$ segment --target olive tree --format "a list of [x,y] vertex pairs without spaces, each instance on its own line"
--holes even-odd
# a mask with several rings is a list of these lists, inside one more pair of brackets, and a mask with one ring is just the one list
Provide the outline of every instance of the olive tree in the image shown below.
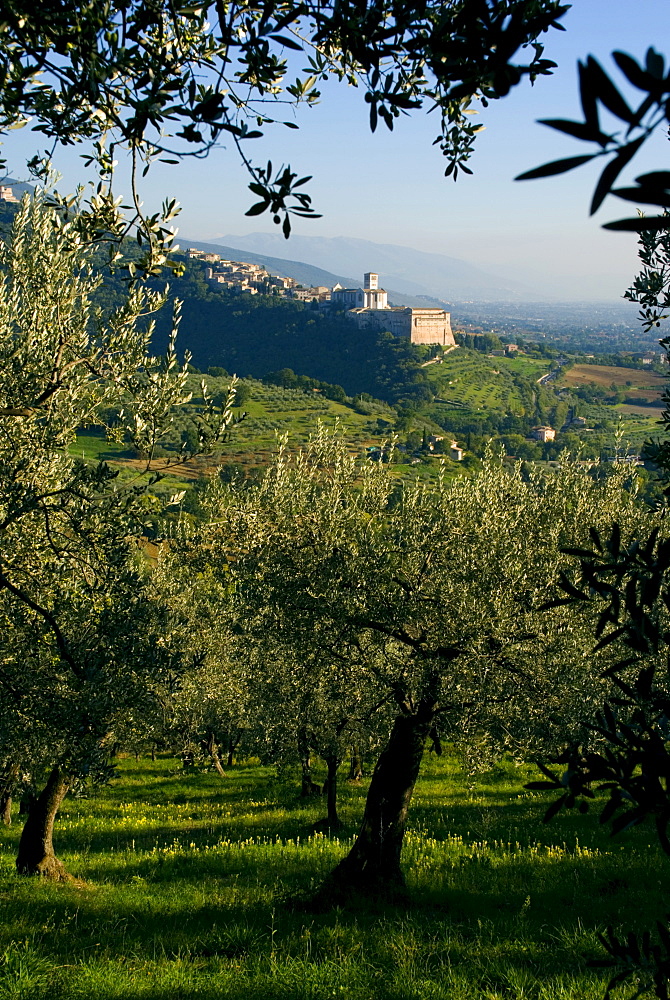
[[[607,525],[617,518],[633,522],[640,517],[622,467],[596,477],[580,466],[567,464],[557,474],[526,477],[492,457],[478,475],[433,487],[414,484],[398,492],[387,463],[353,459],[338,436],[321,429],[304,452],[291,462],[283,450],[262,483],[243,493],[216,490],[211,499],[213,519],[202,548],[215,572],[219,566],[235,579],[240,615],[238,628],[249,647],[272,650],[283,642],[293,653],[286,665],[308,656],[323,664],[336,662],[362,703],[389,711],[385,742],[372,778],[360,832],[354,847],[332,875],[330,890],[381,890],[402,886],[400,856],[408,808],[428,737],[438,746],[440,735],[467,747],[485,737],[499,751],[506,748],[528,755],[580,732],[583,718],[598,699],[601,683],[593,667],[588,637],[592,619],[557,606],[550,614],[538,610],[555,592],[555,568],[567,560],[560,548],[588,537],[588,525]],[[263,674],[256,679],[263,697]]]
[[[662,214],[651,216],[638,212],[637,217],[615,220],[604,225],[605,229],[652,234],[666,233],[670,227],[668,211],[670,203],[670,173],[666,170],[654,170],[636,177],[634,186],[615,187],[622,173],[649,139],[661,129],[666,129],[669,118],[670,75],[664,55],[651,46],[641,63],[626,52],[616,51],[611,54],[621,75],[639,96],[639,103],[629,101],[615,81],[592,55],[578,65],[580,98],[583,120],[545,119],[540,123],[596,148],[592,152],[560,159],[523,173],[516,179],[523,180],[547,177],[573,170],[590,161],[606,159],[591,200],[590,213],[594,214],[610,194],[626,202],[651,206]],[[624,128],[609,132],[602,118],[611,117],[618,120]]]
[[160,552],[157,565],[152,573],[152,584],[168,608],[172,631],[179,634],[179,646],[187,657],[190,669],[171,675],[159,689],[154,715],[139,720],[140,733],[145,725],[145,743],[149,735],[180,757],[186,767],[213,767],[221,777],[226,777],[225,766],[232,766],[236,752],[255,749],[256,722],[249,707],[245,673],[236,654],[234,628],[235,593],[231,582],[224,574],[218,579],[208,571],[193,544],[193,520],[187,516]]
[[[251,664],[250,652],[259,664],[263,682],[258,683],[258,672],[249,669],[247,676],[248,701],[259,735],[257,752],[280,767],[297,763],[300,768],[302,797],[324,794],[327,810],[325,825],[334,830],[341,825],[337,809],[338,774],[340,766],[347,755],[359,756],[378,749],[389,714],[388,698],[373,684],[361,683],[357,672],[370,670],[370,656],[360,656],[347,637],[334,635],[329,623],[315,618],[312,629],[306,631],[302,622],[294,623],[291,612],[285,615],[257,607],[251,608],[238,641],[242,663]],[[325,762],[328,777],[322,787],[313,781],[312,761],[315,755]]]
[[[224,552],[231,552],[230,540],[220,522],[221,535],[217,537],[217,555],[213,561],[211,525],[199,523],[186,515],[161,557],[152,581],[168,599],[171,616],[181,618],[195,668],[176,678],[172,688],[161,693],[162,739],[188,763],[212,764],[223,775],[221,752],[227,753],[229,765],[238,747],[283,771],[287,766],[299,764],[302,776],[301,795],[327,794],[328,826],[337,827],[337,771],[346,753],[354,746],[360,751],[376,739],[380,713],[373,690],[352,680],[351,649],[336,649],[326,621],[322,626],[328,631],[318,639],[322,623],[316,620],[309,636],[300,625],[294,628],[289,612],[279,625],[275,612],[240,589],[238,572],[230,569]],[[230,489],[219,478],[213,481],[202,503],[212,516]],[[323,788],[312,780],[312,761],[315,754],[325,761],[329,776]],[[244,488],[238,482],[231,487],[233,496]],[[218,549],[222,538],[226,549]]]
[[[92,270],[91,250],[74,226],[37,199],[22,202],[8,240],[0,245],[0,522],[3,542],[0,558],[0,615],[3,625],[0,641],[0,754],[7,775],[43,767],[49,776],[24,828],[18,859],[19,871],[58,875],[63,872],[52,851],[53,818],[71,782],[103,769],[115,722],[124,711],[148,698],[162,671],[174,668],[180,657],[164,639],[170,634],[164,604],[152,587],[138,543],[148,513],[147,478],[138,474],[124,480],[104,463],[95,465],[74,457],[77,430],[84,425],[103,425],[102,412],[119,412],[120,426],[107,427],[109,434],[124,434],[149,459],[173,404],[187,400],[184,373],[171,346],[165,359],[152,358],[147,350],[153,330],[149,318],[165,298],[144,289],[132,289],[123,303],[106,315],[92,305],[92,295],[102,279]],[[200,430],[202,443],[222,433],[231,409],[218,413],[210,406],[202,415]]]

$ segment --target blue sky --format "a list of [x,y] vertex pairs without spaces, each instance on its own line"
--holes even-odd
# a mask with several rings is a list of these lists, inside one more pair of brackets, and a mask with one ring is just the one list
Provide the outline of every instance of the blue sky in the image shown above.
[[[371,135],[362,91],[333,83],[325,89],[321,103],[296,115],[299,131],[276,127],[252,146],[254,159],[286,163],[315,178],[310,186],[314,206],[324,217],[314,221],[295,220],[296,231],[309,236],[346,236],[410,246],[475,262],[569,299],[587,298],[615,300],[624,290],[637,268],[635,237],[604,232],[601,223],[621,215],[621,204],[610,198],[595,218],[588,218],[588,205],[598,171],[587,167],[566,176],[516,184],[513,176],[547,160],[582,152],[581,144],[534,123],[540,117],[578,117],[576,62],[591,53],[611,68],[610,52],[618,47],[641,59],[650,43],[663,52],[670,35],[670,0],[577,0],[563,21],[567,30],[546,35],[547,54],[560,65],[554,76],[522,87],[480,114],[484,126],[471,164],[475,175],[454,181],[443,178],[444,162],[436,147],[433,117],[421,114],[401,119],[392,134],[382,125]],[[183,207],[178,224],[182,237],[205,240],[229,234],[276,231],[270,220],[243,216],[252,199],[233,150],[220,148],[205,161],[187,161],[176,167],[155,167],[143,184],[146,206],[152,208],[167,195],[176,197]],[[13,175],[25,174],[21,159],[31,148],[33,137],[24,129],[6,140],[5,149]],[[63,188],[70,189],[87,174],[75,151],[59,153],[55,164],[63,174]],[[632,175],[667,163],[667,139],[659,134],[631,171]],[[289,239],[283,257],[293,257]]]

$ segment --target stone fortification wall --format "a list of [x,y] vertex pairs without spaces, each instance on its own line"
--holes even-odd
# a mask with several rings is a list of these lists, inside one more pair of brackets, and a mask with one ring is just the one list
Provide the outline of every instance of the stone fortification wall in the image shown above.
[[451,327],[450,314],[437,308],[411,309],[411,343],[433,345],[454,345],[455,343]]
[[388,331],[396,336],[408,338],[412,343],[430,345],[455,345],[449,313],[439,309],[430,308],[393,307],[385,309],[372,309],[358,308],[349,310],[347,316],[361,327],[373,326],[378,329]]

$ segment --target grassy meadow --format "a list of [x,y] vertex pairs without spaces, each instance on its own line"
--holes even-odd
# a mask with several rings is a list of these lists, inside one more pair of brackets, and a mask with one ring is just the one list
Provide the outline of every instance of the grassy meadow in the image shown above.
[[13,865],[21,824],[0,828],[0,1000],[145,998],[149,1000],[320,1000],[339,996],[348,1000],[595,1000],[602,997],[607,974],[586,967],[587,958],[602,955],[595,933],[610,923],[625,928],[650,926],[667,911],[668,862],[656,848],[652,831],[642,828],[612,841],[594,816],[560,815],[547,826],[540,822],[547,802],[522,788],[533,770],[506,762],[476,779],[468,779],[457,760],[431,757],[425,762],[413,805],[403,858],[412,904],[398,907],[367,903],[320,913],[307,905],[309,894],[348,849],[362,811],[365,788],[341,782],[341,813],[345,826],[335,838],[322,833],[323,801],[299,799],[297,774],[277,778],[272,770],[249,761],[230,768],[226,780],[212,774],[185,775],[178,760],[121,760],[113,783],[82,798],[65,800],[56,827],[56,849],[77,881],[50,885],[14,875]]

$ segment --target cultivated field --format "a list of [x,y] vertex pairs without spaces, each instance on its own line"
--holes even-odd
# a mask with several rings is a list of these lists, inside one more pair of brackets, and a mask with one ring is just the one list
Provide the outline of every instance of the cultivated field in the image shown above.
[[[317,393],[308,393],[264,384],[251,378],[242,383],[249,391],[249,397],[234,411],[238,415],[244,412],[246,416],[222,447],[220,456],[215,460],[204,455],[178,463],[178,450],[153,461],[152,469],[165,475],[164,490],[182,488],[201,476],[210,473],[220,464],[235,463],[243,472],[267,465],[276,451],[277,434],[287,434],[289,450],[305,443],[313,432],[319,418],[331,424],[336,420],[340,422],[352,447],[364,447],[380,439],[375,436],[377,417],[358,413],[351,407],[334,402]],[[108,441],[93,430],[81,432],[70,450],[72,455],[91,461],[106,461],[124,471],[135,474],[145,463],[136,459],[126,446]],[[175,423],[178,431],[189,420],[189,413],[202,405],[200,389],[201,375],[189,379],[194,398],[176,414]],[[229,380],[205,377],[209,392],[214,396],[225,392]],[[388,410],[388,427],[396,414]]]
[[343,832],[332,838],[314,830],[325,809],[323,802],[299,800],[297,774],[278,782],[270,770],[251,763],[234,766],[225,780],[211,774],[184,775],[178,760],[121,761],[117,779],[87,799],[66,799],[56,827],[56,848],[78,882],[53,885],[15,876],[12,866],[20,825],[0,829],[0,997],[4,1000],[326,1000],[337,996],[347,1000],[602,1000],[606,973],[587,968],[586,959],[603,956],[595,934],[609,923],[626,928],[650,926],[667,911],[668,862],[655,847],[653,832],[642,828],[611,841],[594,816],[560,815],[547,826],[540,821],[546,804],[522,789],[532,770],[503,764],[474,782],[467,781],[456,760],[429,758],[418,785],[404,855],[411,906],[357,905],[325,912],[309,909],[308,895],[349,847],[361,814],[365,789],[342,783]]
[[[601,386],[608,388],[615,386],[624,390],[635,390],[637,395],[643,394],[651,398],[659,397],[668,384],[667,379],[653,372],[642,371],[634,369],[596,365],[581,364],[573,366],[557,380],[557,386],[579,386],[589,384]],[[637,390],[647,390],[643,393],[638,393]]]
[[[321,420],[329,426],[339,423],[353,453],[360,453],[392,436],[397,413],[379,401],[369,404],[370,413],[359,412],[350,405],[337,403],[316,392],[306,392],[269,385],[253,379],[244,379],[241,384],[249,391],[244,404],[234,410],[236,415],[245,414],[244,420],[235,427],[215,457],[202,455],[180,462],[177,450],[154,460],[150,467],[164,478],[151,490],[167,496],[192,485],[195,480],[210,475],[223,465],[232,465],[240,477],[265,468],[272,462],[276,453],[278,435],[287,435],[289,452],[305,445]],[[135,457],[126,445],[110,442],[94,429],[81,432],[70,450],[72,455],[90,461],[105,461],[119,469],[122,476],[129,477],[145,469],[145,463]],[[175,429],[181,430],[193,410],[202,405],[199,376],[192,376],[190,387],[195,395],[175,416]],[[435,477],[440,459],[427,459],[420,471],[414,466],[399,465],[394,469],[399,478],[416,478],[417,473]],[[227,387],[227,379],[205,377],[211,396],[223,393]],[[430,433],[444,433],[439,426],[423,415],[416,425]],[[459,474],[456,464],[447,471],[452,476]]]

